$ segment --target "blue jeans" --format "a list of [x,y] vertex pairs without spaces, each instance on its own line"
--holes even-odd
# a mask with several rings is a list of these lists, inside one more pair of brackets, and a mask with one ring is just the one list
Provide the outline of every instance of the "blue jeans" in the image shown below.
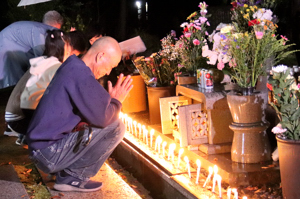
[[[95,176],[105,161],[110,155],[123,138],[125,133],[125,126],[119,119],[113,123],[105,128],[102,129],[98,128],[92,128],[93,134],[90,142],[88,145],[80,144],[75,153],[74,148],[78,139],[80,139],[79,132],[70,133],[62,139],[58,141],[54,144],[46,148],[32,151],[30,158],[34,161],[37,167],[46,173],[56,173],[63,170],[70,175],[84,181],[88,180],[91,177]],[[87,128],[82,136],[82,140],[85,140],[88,136],[89,132]]]

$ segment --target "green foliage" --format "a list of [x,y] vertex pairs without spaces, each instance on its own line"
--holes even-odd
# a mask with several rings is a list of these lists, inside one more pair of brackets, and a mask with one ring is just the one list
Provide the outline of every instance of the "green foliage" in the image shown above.
[[296,51],[292,50],[289,50],[294,44],[287,45],[285,39],[275,35],[275,30],[265,31],[263,36],[260,40],[256,37],[253,27],[252,30],[248,35],[248,33],[230,37],[230,43],[228,53],[234,58],[232,70],[232,78],[235,79],[239,86],[244,87],[255,87],[259,76],[266,75],[266,63],[268,59],[272,58],[273,64],[275,65],[285,58]]
[[299,99],[300,96],[298,87],[296,86],[294,78],[289,75],[291,69],[288,69],[284,72],[274,72],[273,70],[273,75],[269,77],[268,83],[272,88],[274,100],[271,105],[275,110],[280,119],[280,123],[283,129],[288,129],[283,133],[278,135],[281,137],[287,139],[296,140],[300,140],[300,125],[299,120],[300,116]]

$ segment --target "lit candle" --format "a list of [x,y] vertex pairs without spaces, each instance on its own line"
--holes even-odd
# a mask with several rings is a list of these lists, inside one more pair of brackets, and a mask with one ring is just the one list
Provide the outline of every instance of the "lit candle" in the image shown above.
[[142,125],[142,133],[143,133],[142,137],[143,135],[142,140],[145,141],[145,132],[146,128],[145,125]]
[[129,123],[129,132],[133,133],[132,119],[132,118],[129,117],[128,121]]
[[123,122],[123,113],[121,111],[119,114],[119,120],[120,118]]
[[232,188],[228,187],[227,192],[227,199],[230,199],[231,197],[231,189]]
[[203,186],[203,189],[205,187],[207,182],[208,182],[208,179],[209,181],[211,177],[213,172],[213,168],[211,167],[209,167],[209,173],[207,178]]
[[200,174],[201,163],[199,159],[196,160],[197,167],[197,171],[196,184],[198,184],[198,181]]
[[188,172],[189,178],[191,178],[190,166],[188,157],[186,156],[185,155],[184,160],[186,163],[187,168]]
[[233,188],[232,191],[234,194],[234,199],[238,199],[238,193],[236,188]]
[[155,133],[154,129],[151,129],[150,132],[150,147],[152,147],[153,139],[154,131]]
[[125,121],[124,120],[125,127],[126,132],[128,129],[128,118],[127,114],[124,115]]
[[148,146],[148,130],[146,129],[144,129],[146,141],[146,145]]
[[171,156],[173,160],[174,156],[174,151],[176,147],[176,145],[177,144],[173,143],[169,145],[169,151],[168,155],[168,159],[169,161]]
[[139,139],[141,132],[141,125],[142,124],[138,123],[139,132],[138,137]]
[[214,171],[213,183],[212,192],[215,192],[215,187],[217,176],[218,168],[215,164],[213,169]]
[[241,199],[247,199],[247,196],[243,196],[243,198]]
[[165,148],[167,144],[167,142],[165,140],[162,145],[162,152],[163,158],[165,155]]
[[182,153],[183,155],[184,150],[182,147],[179,151],[178,156],[178,161],[177,168],[181,167],[180,166],[180,162],[181,158],[180,160]]
[[135,136],[137,136],[137,127],[136,129],[137,125],[137,122],[135,121],[133,121],[134,129]]
[[220,175],[219,174],[215,174],[217,175],[216,178],[218,184],[219,194],[219,198],[222,198],[222,194],[221,185],[221,181],[222,179]]
[[160,146],[162,142],[162,140],[161,136],[158,136],[156,140],[158,147],[158,154],[160,154]]

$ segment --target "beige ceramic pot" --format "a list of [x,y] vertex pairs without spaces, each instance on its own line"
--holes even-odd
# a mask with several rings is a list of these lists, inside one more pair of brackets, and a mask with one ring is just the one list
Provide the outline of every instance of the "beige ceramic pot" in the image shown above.
[[160,107],[159,102],[159,98],[166,97],[175,96],[175,86],[170,86],[166,87],[147,87],[148,100],[149,116],[150,124],[161,124]]
[[269,125],[269,123],[265,121],[264,111],[267,105],[267,93],[262,92],[251,95],[246,96],[236,95],[237,94],[232,92],[227,95],[228,104],[232,115],[233,123],[229,126],[234,132],[233,143],[232,141],[231,157],[232,161],[242,163],[258,163],[263,161],[267,161],[271,159],[271,150],[267,135],[265,131]]

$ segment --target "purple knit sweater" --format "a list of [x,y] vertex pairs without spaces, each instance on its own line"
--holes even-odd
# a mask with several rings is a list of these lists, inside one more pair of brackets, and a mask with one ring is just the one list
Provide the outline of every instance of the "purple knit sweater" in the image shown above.
[[27,136],[27,140],[30,150],[43,149],[53,144],[71,132],[72,130],[79,122],[84,121],[96,127],[106,127],[117,119],[122,105],[118,100],[111,98],[109,94],[97,81],[91,71],[82,60],[73,55],[66,60],[60,67],[46,90],[35,112],[28,129]]

